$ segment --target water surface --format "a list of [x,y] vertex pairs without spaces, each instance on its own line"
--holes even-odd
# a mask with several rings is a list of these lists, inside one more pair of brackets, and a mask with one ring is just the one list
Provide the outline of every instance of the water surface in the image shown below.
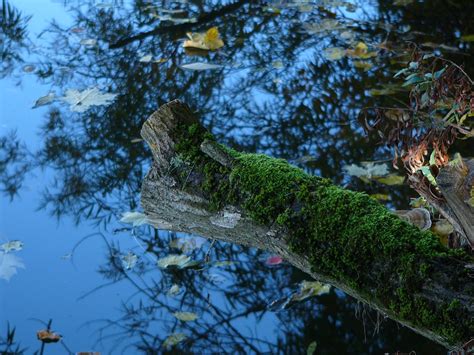
[[[365,161],[391,161],[391,152],[377,144],[377,137],[368,140],[357,118],[361,108],[376,105],[392,106],[406,99],[407,92],[400,89],[393,76],[406,62],[409,42],[424,44],[424,49],[447,56],[472,69],[472,45],[459,37],[474,33],[474,5],[461,1],[300,1],[270,2],[248,1],[95,1],[9,0],[13,18],[2,17],[2,60],[0,68],[1,200],[0,243],[19,239],[25,244],[22,250],[9,253],[22,263],[8,281],[0,278],[0,335],[4,340],[8,326],[15,327],[15,344],[29,354],[41,348],[35,334],[51,319],[53,329],[63,336],[62,343],[46,345],[45,355],[91,350],[106,353],[266,353],[305,354],[310,343],[317,342],[317,354],[377,354],[388,352],[446,353],[446,349],[373,312],[336,289],[283,310],[268,309],[269,304],[294,292],[307,276],[285,263],[268,267],[266,253],[252,249],[208,240],[119,222],[123,212],[140,211],[139,196],[141,183],[151,163],[151,153],[138,135],[142,124],[158,106],[177,98],[189,104],[219,140],[241,151],[260,152],[288,160],[310,172],[330,178],[336,183],[355,189],[388,195],[390,208],[406,208],[413,193],[407,186],[368,185],[344,174],[343,165]],[[225,45],[220,50],[207,53],[186,51],[181,47],[188,31],[203,32],[217,25]],[[60,100],[68,91],[92,89],[116,95],[110,104],[94,106],[82,111]],[[161,270],[155,265],[158,259],[180,252],[200,261],[209,256],[212,265],[202,270]],[[362,41],[375,55],[369,58],[329,55],[354,48]],[[181,69],[182,64],[201,62],[223,65],[220,69],[197,71]],[[177,320],[174,312],[193,312],[200,318],[187,322]],[[128,270],[122,261],[124,255],[137,255],[137,264]],[[55,101],[33,108],[37,99],[54,93]],[[169,347],[171,334],[181,342]],[[169,294],[171,286],[178,285],[179,293]],[[176,249],[177,237],[185,246]],[[391,95],[379,95],[382,89]]]

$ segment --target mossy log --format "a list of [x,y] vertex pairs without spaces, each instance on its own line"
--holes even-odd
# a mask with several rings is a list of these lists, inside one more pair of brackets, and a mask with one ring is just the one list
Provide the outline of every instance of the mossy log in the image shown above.
[[366,194],[350,191],[333,185],[329,180],[310,175],[282,160],[258,154],[239,153],[217,143],[212,135],[204,129],[195,116],[185,104],[174,101],[163,106],[149,117],[142,127],[141,133],[151,149],[154,162],[142,185],[141,203],[152,224],[158,228],[179,231],[260,248],[279,254],[291,263],[316,279],[331,284],[405,326],[447,347],[461,346],[474,335],[474,297],[473,258],[461,251],[448,250],[440,244],[438,238],[429,231],[422,231],[402,220]]

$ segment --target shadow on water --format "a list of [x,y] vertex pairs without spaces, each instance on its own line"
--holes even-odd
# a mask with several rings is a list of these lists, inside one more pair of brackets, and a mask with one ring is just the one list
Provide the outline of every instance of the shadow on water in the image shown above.
[[[138,134],[144,121],[159,106],[178,97],[199,113],[205,125],[225,143],[240,150],[262,152],[289,160],[312,172],[359,190],[390,193],[390,207],[405,207],[412,192],[406,187],[366,186],[343,175],[343,165],[369,160],[390,160],[390,152],[366,137],[357,119],[361,108],[374,105],[397,106],[406,101],[407,92],[400,89],[393,77],[406,59],[408,43],[413,41],[472,69],[472,47],[459,39],[460,35],[474,33],[474,5],[461,1],[402,2],[398,1],[355,1],[349,2],[334,1],[265,3],[254,1],[217,2],[213,1],[157,2],[136,1],[109,5],[92,1],[63,1],[71,22],[64,26],[54,21],[35,39],[28,38],[28,17],[4,1],[2,5],[1,77],[21,82],[24,75],[34,75],[50,93],[36,104],[44,113],[38,140],[40,148],[32,151],[13,131],[0,139],[0,185],[5,195],[13,199],[22,193],[22,183],[45,170],[52,172],[53,180],[44,187],[39,207],[57,218],[72,217],[76,223],[93,223],[97,237],[107,246],[107,256],[99,270],[105,282],[92,292],[100,292],[113,283],[127,283],[129,296],[110,300],[120,306],[119,311],[104,321],[90,316],[97,337],[112,351],[153,353],[179,350],[192,353],[227,352],[305,353],[310,343],[316,340],[318,353],[374,353],[415,350],[419,353],[444,353],[443,348],[374,313],[336,290],[278,312],[267,311],[268,303],[290,293],[307,276],[285,264],[269,268],[264,252],[223,243],[212,243],[180,234],[181,250],[169,245],[178,236],[146,227],[128,228],[118,223],[122,212],[138,210],[140,185],[150,165],[152,156]],[[69,89],[82,90],[97,86],[101,92],[118,94],[110,105],[94,106],[82,112],[75,112],[59,99]],[[205,53],[187,53],[180,45],[187,31],[203,31],[217,25],[226,44],[221,51]],[[185,249],[194,260],[211,259],[199,269],[156,270],[156,260]],[[377,54],[369,58],[344,56],[338,60],[328,59],[326,48],[354,48],[358,42],[364,42]],[[139,258],[129,270],[122,261],[127,252],[111,239],[114,232],[134,238],[133,254]],[[182,70],[182,63],[209,62],[224,66],[216,70],[196,71]],[[199,318],[195,321],[179,321],[172,312],[194,312]],[[165,15],[194,21],[165,20]],[[172,285],[179,285],[179,291],[168,293]],[[171,14],[162,9],[184,9]],[[163,347],[166,339],[177,346]],[[195,249],[190,240],[203,244]],[[375,90],[391,93],[382,97]],[[217,266],[216,261],[233,261]]]

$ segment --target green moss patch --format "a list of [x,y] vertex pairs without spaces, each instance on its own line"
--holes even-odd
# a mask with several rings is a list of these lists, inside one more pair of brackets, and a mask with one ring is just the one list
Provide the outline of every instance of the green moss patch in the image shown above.
[[[423,232],[403,221],[366,194],[349,191],[332,185],[329,180],[310,175],[282,160],[259,154],[244,154],[225,148],[236,160],[232,169],[224,167],[200,151],[200,144],[205,139],[214,140],[212,136],[198,124],[187,126],[183,124],[176,129],[175,137],[179,137],[175,150],[188,162],[187,178],[194,173],[198,178],[192,178],[188,188],[201,191],[210,202],[210,209],[217,210],[229,204],[240,205],[256,222],[267,225],[278,224],[288,230],[290,247],[295,252],[308,256],[315,272],[327,275],[348,285],[375,302],[392,311],[396,316],[417,326],[426,328],[442,336],[451,344],[458,344],[474,334],[474,323],[466,308],[455,300],[440,307],[419,296],[425,281],[436,274],[436,264],[449,264],[455,257],[470,258],[458,251],[449,251],[439,243],[438,238],[429,232]],[[467,271],[453,266],[453,288],[462,287],[463,280],[470,280]]]

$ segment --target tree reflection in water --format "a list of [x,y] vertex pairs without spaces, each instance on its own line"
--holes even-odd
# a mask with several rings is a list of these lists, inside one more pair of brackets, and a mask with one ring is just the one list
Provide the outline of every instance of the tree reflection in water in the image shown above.
[[[156,9],[147,1],[137,1],[110,7],[98,6],[92,1],[65,3],[73,18],[73,23],[65,27],[53,22],[41,35],[41,45],[34,49],[35,74],[59,96],[68,88],[83,89],[96,86],[119,95],[111,106],[93,108],[81,114],[72,113],[64,106],[55,102],[48,108],[40,133],[42,147],[33,154],[13,136],[0,141],[2,190],[13,197],[19,189],[24,175],[36,168],[47,168],[54,172],[55,180],[45,189],[41,206],[56,216],[71,215],[78,222],[91,221],[108,243],[111,228],[122,212],[137,210],[141,183],[151,163],[151,154],[142,142],[137,142],[141,125],[158,106],[176,98],[183,100],[200,114],[206,126],[224,142],[240,150],[263,152],[293,161],[309,171],[346,183],[342,170],[343,165],[364,160],[389,159],[390,154],[365,136],[356,118],[361,107],[376,105],[393,106],[406,97],[405,91],[389,96],[370,96],[369,91],[395,82],[393,75],[400,67],[391,63],[403,59],[398,47],[408,40],[418,43],[435,42],[447,48],[457,46],[460,52],[449,53],[458,62],[472,68],[471,48],[458,40],[459,33],[473,33],[473,3],[437,1],[396,7],[392,1],[356,1],[344,6],[314,6],[311,12],[297,6],[282,6],[279,14],[264,9],[265,3],[250,1],[190,1],[183,3],[154,2]],[[147,251],[132,271],[124,269],[118,256],[127,253],[109,243],[109,256],[100,271],[108,282],[128,282],[134,291],[130,298],[122,300],[122,317],[103,321],[101,337],[115,337],[123,346],[149,353],[164,351],[162,343],[172,332],[183,332],[189,337],[177,346],[188,353],[239,352],[301,353],[317,338],[320,353],[377,353],[399,349],[402,344],[417,344],[417,351],[442,352],[440,348],[389,321],[382,323],[380,332],[376,332],[380,320],[376,314],[364,309],[364,322],[354,316],[359,305],[337,290],[279,313],[267,312],[267,305],[305,277],[298,270],[285,266],[270,268],[261,261],[266,255],[260,251],[222,243],[213,244],[211,260],[236,261],[225,268],[207,267],[203,270],[176,270],[158,273],[154,261],[173,252],[167,243],[176,235],[143,228],[136,237]],[[179,44],[186,31],[203,31],[212,26],[219,27],[226,45],[222,51],[193,56],[186,54]],[[370,61],[372,69],[365,71],[354,66],[355,59],[326,60],[323,49],[330,47],[348,47],[363,40],[378,50],[378,56]],[[10,25],[23,31],[4,31],[11,45],[2,48],[9,58],[2,67],[2,75],[19,75],[27,18]],[[196,17],[197,23],[159,22],[153,13],[169,6],[187,9],[187,18]],[[196,61],[207,61],[224,65],[224,69],[200,72],[184,71],[178,65]],[[326,19],[337,19],[344,29],[309,33],[302,24],[319,23]],[[393,206],[406,206],[408,189],[403,188],[390,189]],[[201,316],[194,322],[179,322],[170,313],[180,310],[193,311]],[[165,294],[174,283],[180,285],[182,292],[174,298]],[[193,253],[196,260],[203,260],[209,243]],[[81,38],[98,40],[95,46],[81,45]],[[139,60],[145,55],[152,55],[158,62],[143,63]],[[351,183],[351,187],[371,191],[378,188]],[[2,28],[9,24],[3,16]]]

